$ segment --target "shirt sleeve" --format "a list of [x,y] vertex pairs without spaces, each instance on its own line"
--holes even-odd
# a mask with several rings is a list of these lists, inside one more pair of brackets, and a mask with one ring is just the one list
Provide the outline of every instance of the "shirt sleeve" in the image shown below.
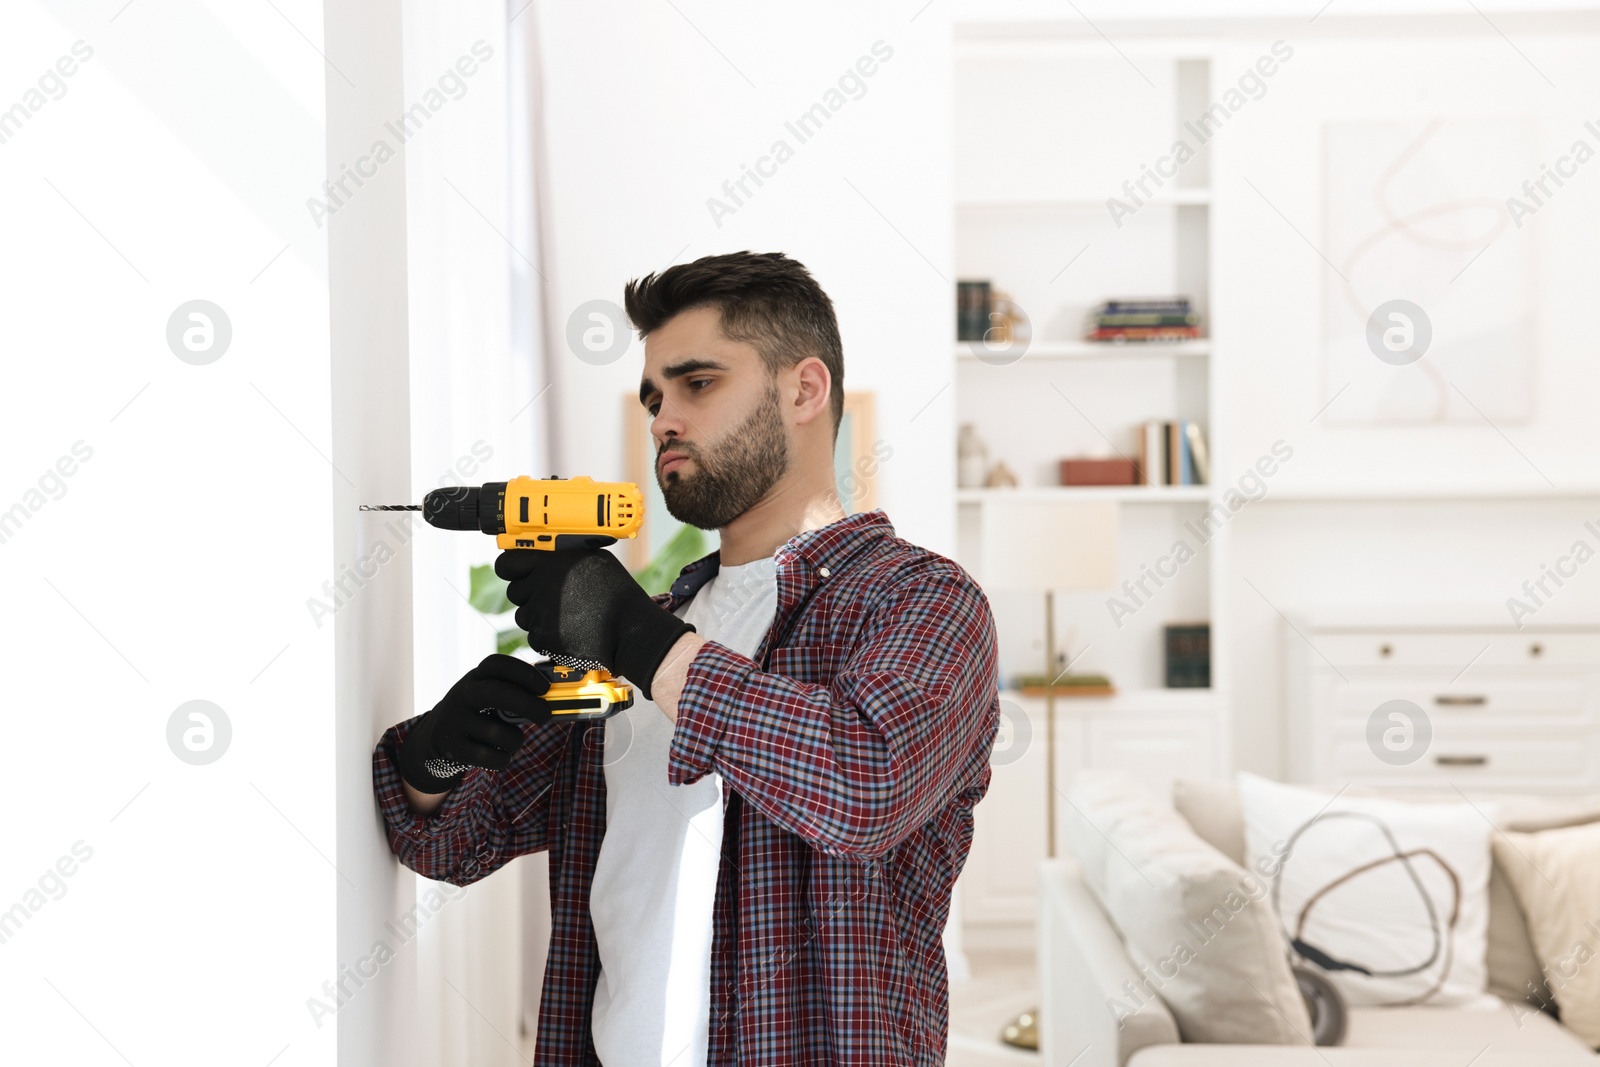
[[760,668],[756,662],[712,641],[704,644],[689,666],[669,756],[669,779],[674,785],[692,782],[714,768],[763,815],[825,853],[871,858],[883,854],[935,815],[959,791],[988,781],[987,761],[999,721],[994,621],[986,597],[965,572],[943,560],[908,569],[870,607],[858,638],[827,685],[808,684]]
[[526,739],[503,773],[472,767],[433,813],[422,817],[411,812],[398,769],[399,748],[421,716],[391,726],[378,741],[373,754],[374,789],[390,847],[404,866],[427,878],[462,886],[483,878],[519,855],[550,848],[551,834],[549,823],[551,793],[572,725],[522,725]]

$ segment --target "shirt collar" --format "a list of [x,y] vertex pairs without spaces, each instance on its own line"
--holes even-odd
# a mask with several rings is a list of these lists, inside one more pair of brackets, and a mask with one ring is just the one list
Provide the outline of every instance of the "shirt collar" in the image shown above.
[[[883,510],[855,514],[820,528],[800,533],[779,547],[774,556],[780,568],[797,561],[803,561],[822,576],[842,566],[859,551],[878,539],[894,535],[894,529]],[[682,568],[670,591],[675,603],[691,597],[717,574],[720,567],[720,552],[714,551]]]

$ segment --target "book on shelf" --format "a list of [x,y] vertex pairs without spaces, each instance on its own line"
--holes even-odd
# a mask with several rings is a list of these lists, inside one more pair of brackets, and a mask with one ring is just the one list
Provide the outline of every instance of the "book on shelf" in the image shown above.
[[1089,333],[1087,340],[1101,342],[1164,342],[1199,339],[1202,335],[1198,326],[1131,326],[1096,328]]
[[1099,342],[1169,342],[1200,338],[1200,316],[1194,310],[1188,297],[1165,298],[1110,300],[1102,302],[1091,311],[1087,322],[1086,339]]
[[1192,312],[1188,313],[1143,312],[1137,313],[1108,313],[1102,312],[1096,315],[1096,325],[1103,328],[1120,327],[1182,327],[1199,325],[1198,316]]
[[1209,454],[1202,434],[1198,425],[1191,421],[1184,421],[1184,430],[1189,448],[1189,452],[1198,484],[1209,484],[1211,480]]
[[1208,623],[1172,624],[1164,627],[1164,664],[1165,684],[1167,688],[1209,688],[1211,684],[1210,627]]
[[958,280],[957,285],[957,341],[982,341],[990,323],[991,283],[986,280]]
[[1101,311],[1112,314],[1127,313],[1178,313],[1187,314],[1191,309],[1191,300],[1185,296],[1158,298],[1114,299],[1102,302],[1096,309],[1097,313]]
[[1200,427],[1190,420],[1152,420],[1143,424],[1140,430],[1140,485],[1199,485],[1208,483],[1210,474],[1209,454]]

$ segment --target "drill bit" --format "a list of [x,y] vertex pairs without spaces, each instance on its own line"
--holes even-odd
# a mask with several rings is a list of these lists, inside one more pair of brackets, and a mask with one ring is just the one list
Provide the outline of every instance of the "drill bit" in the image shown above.
[[421,510],[421,505],[414,504],[400,505],[371,505],[363,504],[359,506],[358,510],[363,511],[417,511]]

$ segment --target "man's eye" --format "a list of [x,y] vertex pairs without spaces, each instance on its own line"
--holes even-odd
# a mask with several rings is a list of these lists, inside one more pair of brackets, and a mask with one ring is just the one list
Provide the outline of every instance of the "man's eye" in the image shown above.
[[712,384],[713,380],[709,378],[703,379],[694,379],[690,380],[689,384],[691,388],[698,388],[702,386],[707,386]]
[[659,403],[647,405],[646,409],[651,418],[657,417],[660,407]]

